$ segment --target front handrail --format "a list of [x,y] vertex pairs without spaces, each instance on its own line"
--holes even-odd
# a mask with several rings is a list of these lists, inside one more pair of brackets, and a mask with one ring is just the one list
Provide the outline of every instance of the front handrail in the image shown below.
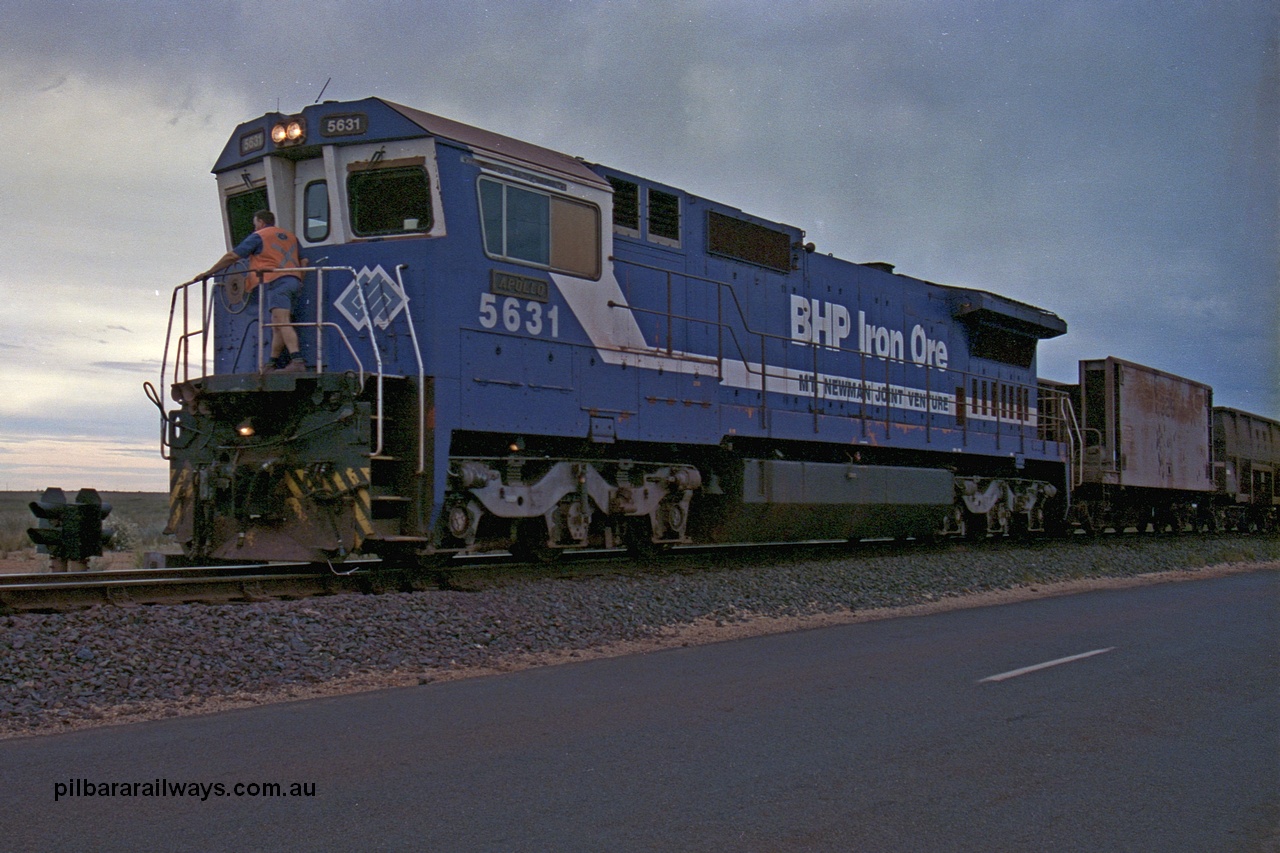
[[[213,312],[217,300],[210,296],[227,287],[232,273],[205,276],[176,285],[171,297],[170,314],[161,369],[161,383],[165,384],[169,361],[173,357],[173,383],[191,381],[192,339],[200,338],[200,377],[209,374],[209,348],[214,317]],[[356,280],[357,272],[350,266],[306,266],[281,269],[280,272],[300,274],[316,273],[316,320],[299,319],[280,324],[267,322],[265,300],[258,298],[256,369],[260,372],[264,365],[265,329],[288,325],[297,328],[317,329],[316,373],[323,373],[324,336],[318,333],[323,328],[333,328],[355,360],[363,380],[364,366],[342,328],[324,319],[325,279],[335,273],[346,273]],[[192,324],[191,288],[198,285],[200,289],[200,321]],[[370,341],[380,368],[380,354],[377,350],[375,334],[370,328]],[[357,288],[361,309],[367,311],[362,288]],[[180,318],[182,331],[175,329]]]
[[1079,423],[1071,399],[1064,394],[1066,413],[1070,419],[1064,418],[1069,436],[1074,442],[1078,449],[1073,459],[1073,489],[1082,485],[1084,477],[1084,458],[1086,445],[1084,432]]
[[[210,352],[218,294],[229,307],[226,292],[232,273],[204,276],[176,285],[172,293],[160,372],[160,386],[185,384],[210,374]],[[261,373],[265,363],[266,330],[288,325],[298,329],[314,329],[316,337],[316,354],[314,374],[325,373],[324,330],[333,330],[357,367],[359,385],[363,388],[367,373],[364,363],[345,330],[337,324],[324,318],[327,281],[335,275],[346,275],[356,282],[356,300],[368,326],[368,343],[373,355],[375,380],[376,438],[371,456],[381,455],[384,447],[383,411],[385,371],[373,318],[369,311],[363,286],[359,286],[359,274],[353,267],[337,265],[288,267],[279,271],[304,277],[309,273],[316,273],[315,320],[292,320],[288,323],[267,322],[266,300],[258,297],[255,368]],[[167,428],[170,418],[161,394],[149,383],[143,383],[147,396],[158,406],[162,417],[161,450],[163,459],[169,446]],[[425,386],[425,372],[415,330],[410,320],[410,330],[418,363],[420,389]],[[195,297],[191,290],[197,286],[199,290],[199,314],[193,317]],[[418,465],[419,474],[425,469],[425,450],[420,447]],[[401,272],[405,265],[397,269],[400,289],[407,303]],[[199,349],[199,373],[193,370],[194,352]],[[171,357],[173,373],[169,377]],[[419,419],[425,421],[425,411]]]

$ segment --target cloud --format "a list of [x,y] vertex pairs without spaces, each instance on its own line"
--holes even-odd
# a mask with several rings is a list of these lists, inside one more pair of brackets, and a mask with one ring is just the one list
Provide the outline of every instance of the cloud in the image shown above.
[[117,438],[107,442],[95,434],[71,434],[55,436],[22,434],[0,428],[0,490],[35,492],[52,485],[68,489],[91,487],[133,491],[165,491],[167,480],[166,466],[158,453],[158,437],[152,442],[137,440],[123,442]]
[[923,279],[986,289],[1059,312],[1070,324],[1069,335],[1042,346],[1042,370],[1052,378],[1073,379],[1076,359],[1117,355],[1212,383],[1218,402],[1280,416],[1277,197],[1280,185],[1275,129],[1280,123],[1276,11],[1257,3],[1177,4],[1154,14],[1146,6],[1090,0],[1070,3],[981,2],[751,3],[729,1],[433,3],[427,15],[402,2],[276,2],[269,17],[244,0],[81,5],[65,16],[46,3],[14,0],[6,5],[6,52],[0,60],[0,148],[0,224],[9,238],[0,277],[0,421],[58,412],[52,423],[137,406],[128,428],[152,430],[152,408],[135,399],[137,375],[161,356],[171,286],[212,263],[225,250],[209,169],[236,123],[278,107],[289,112],[323,96],[342,100],[377,95],[637,173],[805,229],[819,250],[857,261],[886,260]]
[[151,376],[158,376],[161,368],[161,362],[157,359],[135,362],[99,361],[90,363],[91,367],[113,372],[117,371],[146,373]]

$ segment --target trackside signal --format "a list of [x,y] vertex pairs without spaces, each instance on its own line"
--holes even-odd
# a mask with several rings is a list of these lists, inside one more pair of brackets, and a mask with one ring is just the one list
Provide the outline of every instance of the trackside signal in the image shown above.
[[40,520],[37,527],[28,529],[28,535],[41,551],[51,556],[53,572],[67,571],[68,563],[75,563],[78,570],[87,569],[87,559],[103,554],[103,546],[110,540],[112,533],[103,531],[102,520],[110,514],[112,506],[103,502],[95,489],[85,488],[78,491],[74,503],[68,503],[62,488],[50,487],[45,490],[40,499],[29,503],[32,512]]

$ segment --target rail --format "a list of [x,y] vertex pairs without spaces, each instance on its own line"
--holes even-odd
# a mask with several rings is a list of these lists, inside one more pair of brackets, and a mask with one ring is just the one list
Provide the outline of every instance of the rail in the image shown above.
[[369,582],[369,570],[379,566],[375,561],[367,560],[342,564],[346,571],[340,572],[325,564],[293,563],[251,564],[91,571],[66,574],[26,574],[0,575],[0,607],[18,611],[60,611],[104,604],[123,605],[204,602],[260,601],[269,598],[293,598],[359,590]]
[[[869,423],[882,424],[886,437],[895,423],[893,399],[912,389],[894,389],[892,378],[896,368],[901,376],[909,369],[924,371],[923,426],[928,443],[935,428],[935,394],[943,394],[966,444],[970,441],[970,421],[988,421],[998,450],[1014,440],[1024,452],[1029,429],[1040,440],[1062,443],[1074,477],[1079,478],[1084,445],[1068,395],[1035,383],[1017,382],[888,355],[882,356],[839,345],[799,341],[811,349],[811,363],[807,380],[777,358],[772,364],[768,357],[770,343],[784,349],[798,342],[792,338],[752,328],[732,283],[704,276],[614,257],[614,264],[665,274],[667,311],[610,301],[609,306],[655,317],[665,325],[665,343],[651,348],[655,355],[704,363],[707,356],[685,354],[675,347],[677,323],[716,327],[716,379],[724,380],[726,359],[737,358],[747,376],[759,382],[761,423],[768,423],[770,381],[795,382],[810,395],[815,434],[820,430],[820,418],[842,416],[823,408],[833,378],[820,375],[820,353],[858,358],[858,375],[847,391],[857,400],[858,412],[843,416],[859,421],[862,437],[867,438]],[[675,278],[711,284],[716,290],[716,320],[679,314],[675,310]],[[937,390],[943,387],[940,376],[959,389],[975,388],[973,395]],[[1040,406],[1046,394],[1058,401],[1056,406]],[[882,418],[870,419],[868,409],[883,409]],[[758,367],[752,360],[758,348]],[[739,339],[739,329],[749,340]]]

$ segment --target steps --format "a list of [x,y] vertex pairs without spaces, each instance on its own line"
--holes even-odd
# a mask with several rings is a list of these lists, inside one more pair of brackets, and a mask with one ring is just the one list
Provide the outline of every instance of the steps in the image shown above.
[[[413,380],[384,378],[382,415],[379,419],[377,401],[371,399],[370,493],[370,510],[373,529],[367,550],[378,552],[380,542],[399,550],[428,544],[429,504],[431,491],[426,482],[428,474],[418,474],[419,441],[417,431],[419,420],[417,387]],[[375,454],[379,422],[382,428],[382,450]],[[372,384],[365,396],[376,395],[376,387]]]

